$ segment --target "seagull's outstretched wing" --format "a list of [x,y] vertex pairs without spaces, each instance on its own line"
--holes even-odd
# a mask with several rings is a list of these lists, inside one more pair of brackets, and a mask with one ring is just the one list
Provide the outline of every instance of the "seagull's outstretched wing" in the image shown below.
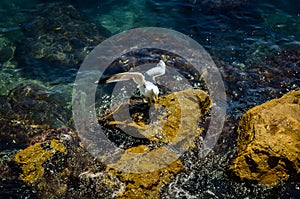
[[155,78],[161,76],[165,74],[166,66],[164,61],[162,60],[160,60],[156,67],[152,68],[147,71],[146,71],[145,75],[152,77],[153,81],[155,81]]
[[133,79],[133,81],[137,84],[141,86],[144,84],[145,80],[144,76],[142,76],[144,75],[138,72],[125,72],[123,73],[119,73],[111,76],[105,79],[105,82],[108,83],[115,82],[124,81],[128,80]]

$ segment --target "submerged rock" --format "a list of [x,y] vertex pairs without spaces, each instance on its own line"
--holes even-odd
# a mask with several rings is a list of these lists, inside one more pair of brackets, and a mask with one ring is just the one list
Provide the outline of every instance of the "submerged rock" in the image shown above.
[[32,83],[23,83],[11,90],[9,96],[0,96],[0,150],[4,149],[4,150],[27,147],[31,141],[32,138],[40,134],[45,130],[52,128],[63,126],[69,124],[69,120],[71,116],[71,112],[58,100],[59,96],[54,92]]
[[0,63],[3,63],[11,60],[12,58],[13,60],[15,50],[16,48],[13,44],[12,42],[5,38],[1,36],[0,37]]
[[287,180],[290,176],[299,175],[300,173],[300,115],[300,90],[298,90],[285,95],[279,99],[275,99],[253,108],[244,114],[240,122],[238,131],[239,135],[238,142],[238,155],[230,169],[234,175],[238,177],[241,181],[247,180],[257,182],[261,184],[266,184],[270,186],[279,184],[283,180]]
[[31,83],[22,83],[11,91],[9,97],[9,102],[12,109],[17,116],[15,119],[26,121],[26,120],[35,125],[47,125],[52,128],[63,126],[68,124],[68,120],[69,120],[71,116],[69,111],[65,108],[63,106],[55,97],[55,92],[52,91],[35,84]]
[[58,63],[67,66],[78,66],[93,47],[97,45],[110,33],[101,26],[86,21],[79,11],[75,9],[72,5],[61,3],[49,3],[47,4],[38,4],[35,9],[31,10],[30,15],[36,16],[32,20],[27,23],[22,24],[22,29],[26,37],[26,38],[21,41],[18,51],[20,61],[30,65],[36,63],[36,60],[51,62],[51,66]]

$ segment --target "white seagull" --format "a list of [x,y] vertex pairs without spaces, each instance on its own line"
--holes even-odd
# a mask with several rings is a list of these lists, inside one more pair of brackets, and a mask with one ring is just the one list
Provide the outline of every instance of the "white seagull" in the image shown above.
[[[145,77],[142,73],[138,72],[126,72],[115,74],[109,77],[104,79],[106,84],[107,83],[116,82],[129,80],[131,79],[139,86],[137,86],[139,90],[142,95],[150,100],[150,104],[154,99],[154,102],[157,102],[159,93],[159,91],[158,87],[154,84],[155,80],[155,78],[164,75],[165,73],[166,66],[164,61],[160,60],[156,67],[152,68],[145,72]],[[149,78],[152,77],[153,83],[150,81],[148,81],[144,78]]]

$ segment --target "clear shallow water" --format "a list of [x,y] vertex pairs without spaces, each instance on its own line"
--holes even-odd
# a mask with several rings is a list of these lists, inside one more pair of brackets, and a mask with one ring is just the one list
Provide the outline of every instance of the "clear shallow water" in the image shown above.
[[[150,26],[170,28],[187,34],[200,43],[211,55],[219,58],[238,68],[253,68],[265,58],[284,48],[300,49],[300,28],[299,3],[295,1],[265,1],[226,1],[218,0],[214,1],[148,0],[141,0],[122,1],[112,0],[103,2],[87,0],[63,1],[72,4],[91,21],[100,24],[114,34],[133,28]],[[21,82],[28,81],[33,81],[50,89],[66,92],[66,95],[70,95],[72,86],[78,66],[74,67],[61,67],[57,68],[44,66],[39,62],[26,67],[15,58],[8,63],[3,63],[0,69],[1,77],[0,91],[4,94]],[[24,1],[19,0],[11,1],[6,0],[0,2],[0,38],[6,38],[17,46],[19,42],[25,37],[21,28],[37,16],[29,13],[38,3],[53,2],[61,2],[57,1],[28,0]]]
[[[251,63],[257,63],[263,58],[283,48],[300,48],[300,30],[299,3],[296,1],[276,1],[276,4],[271,1],[249,1],[241,6],[238,1],[186,1],[174,0],[170,1],[162,0],[133,0],[124,2],[115,0],[105,1],[105,3],[90,0],[88,1],[77,0],[72,3],[92,21],[100,24],[106,28],[113,34],[133,28],[152,26],[169,28],[177,30],[190,36],[202,45],[214,56],[220,57],[233,65],[245,67],[251,67]],[[1,1],[0,6],[0,14],[2,15],[0,23],[0,29],[1,37],[5,37],[14,42],[21,40],[24,36],[20,28],[20,24],[25,23],[34,17],[23,11],[34,7],[37,3],[52,2],[56,1],[44,1],[32,0],[22,1],[17,0],[13,1]],[[56,75],[60,72],[54,71],[49,74],[49,71],[36,71],[34,76],[45,77],[46,81],[42,80],[46,85],[52,83],[59,84],[59,82],[72,81],[76,70],[63,68],[63,76],[56,79]],[[15,78],[14,82],[20,82],[27,78],[31,79],[32,73],[27,71],[21,75],[23,68],[17,63],[12,63],[9,68],[18,65],[18,70],[8,70],[4,67],[1,68],[4,79]],[[9,81],[4,81],[1,86],[11,88]],[[5,88],[0,90],[6,94]],[[67,76],[73,76],[70,80]]]
[[[265,59],[284,49],[300,50],[300,3],[296,0],[283,0],[277,1],[267,0],[239,1],[213,0],[209,1],[187,0],[132,0],[128,1],[112,0],[101,2],[94,0],[79,0],[75,1],[65,0],[64,2],[71,3],[83,14],[86,20],[104,26],[112,35],[132,28],[152,26],[174,29],[188,35],[200,43],[217,61],[227,86],[229,115],[236,118],[251,107],[295,89],[299,88],[299,73],[293,75],[293,79],[289,76],[281,78],[277,85],[272,85],[263,79],[262,72],[267,71],[276,71],[270,75],[279,75],[285,71],[277,66],[261,64]],[[70,108],[72,89],[77,70],[80,65],[70,65],[45,63],[30,58],[29,64],[19,58],[17,52],[10,61],[0,64],[0,95],[7,95],[11,89],[24,82],[32,82],[51,90],[53,95],[60,99],[62,104]],[[0,2],[0,38],[5,40],[4,45],[12,44],[17,49],[25,45],[24,41],[30,31],[30,22],[38,16],[33,12],[37,3],[59,2],[61,1],[29,0],[5,0]],[[197,189],[190,192],[199,192],[210,185],[202,185]],[[199,174],[203,179],[210,178],[208,168],[207,175]],[[213,178],[202,183],[215,184]],[[256,189],[254,188],[247,193],[255,193]],[[229,189],[228,185],[224,186],[224,192]],[[203,167],[210,164],[208,158],[207,165],[203,162]],[[235,192],[242,193],[242,187]],[[221,192],[218,197],[225,196]],[[227,64],[220,64],[223,60]],[[223,142],[228,145],[232,142]],[[171,187],[167,188],[172,193]],[[90,46],[82,46],[84,47],[93,48]]]

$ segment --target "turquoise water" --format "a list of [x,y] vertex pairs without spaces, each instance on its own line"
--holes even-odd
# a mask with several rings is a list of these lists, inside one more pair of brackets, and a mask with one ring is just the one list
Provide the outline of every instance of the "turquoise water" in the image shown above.
[[[132,28],[152,26],[169,28],[177,30],[190,36],[196,40],[208,50],[211,55],[220,57],[225,60],[234,65],[244,67],[251,67],[251,64],[259,62],[261,58],[271,55],[271,54],[284,48],[299,49],[300,29],[299,4],[295,1],[263,1],[248,1],[241,6],[240,5],[242,1],[209,1],[209,3],[202,1],[185,1],[175,0],[169,1],[155,0],[107,1],[99,3],[98,1],[85,1],[77,0],[72,2],[78,10],[88,17],[91,22],[99,23],[109,31],[112,35]],[[4,94],[19,83],[25,81],[33,81],[54,90],[68,90],[67,86],[71,87],[76,69],[64,68],[46,71],[38,66],[31,66],[23,73],[24,67],[14,57],[11,61],[2,63],[0,91]],[[2,15],[0,23],[0,39],[6,39],[15,44],[24,38],[20,25],[31,21],[34,16],[30,11],[39,3],[44,3],[48,1],[29,0],[23,1],[19,0],[9,1],[7,0],[0,3],[0,14]],[[35,70],[34,74],[28,70]],[[63,71],[63,75],[59,74]]]
[[[87,0],[1,0],[0,5],[0,97],[5,97],[16,87],[23,83],[33,83],[47,89],[49,94],[62,106],[70,111],[73,86],[77,71],[84,59],[95,46],[105,39],[113,35],[129,29],[140,27],[163,27],[179,31],[189,36],[201,44],[212,56],[221,72],[225,83],[228,100],[228,117],[239,118],[245,111],[254,106],[293,90],[299,89],[300,83],[300,67],[299,63],[300,49],[300,3],[296,0],[208,0],[204,1],[196,0],[109,0],[105,1]],[[67,5],[73,5],[74,9],[67,6],[62,9],[62,4],[52,4],[62,2]],[[233,147],[232,141],[225,140],[229,148]],[[256,193],[254,188],[247,193]],[[284,190],[289,193],[289,187]],[[49,22],[49,18],[54,20]],[[69,125],[66,121],[64,125]]]
[[[211,55],[219,58],[238,68],[253,68],[265,58],[282,49],[299,49],[300,29],[299,4],[295,1],[258,1],[217,1],[143,0],[120,1],[114,0],[102,2],[90,0],[86,1],[79,0],[75,1],[63,1],[74,5],[86,20],[102,26],[110,32],[105,37],[133,28],[150,26],[174,29],[188,35],[200,43]],[[64,64],[55,67],[51,66],[51,61],[44,65],[43,61],[30,57],[25,61],[23,56],[21,61],[16,51],[25,45],[24,40],[30,31],[31,22],[39,15],[37,5],[41,3],[61,1],[18,0],[10,1],[6,0],[0,2],[0,15],[2,15],[0,23],[0,40],[3,45],[12,45],[16,50],[12,58],[8,61],[1,63],[0,74],[1,72],[0,92],[5,95],[14,87],[25,81],[33,82],[65,96],[69,105],[72,87],[79,64],[64,66]],[[83,46],[78,49],[90,46]]]

